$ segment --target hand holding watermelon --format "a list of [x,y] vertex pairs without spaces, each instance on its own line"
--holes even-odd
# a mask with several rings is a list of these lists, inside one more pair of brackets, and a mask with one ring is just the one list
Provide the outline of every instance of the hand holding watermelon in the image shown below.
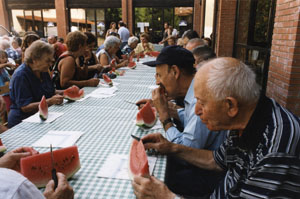
[[138,110],[140,110],[148,101],[152,107],[154,107],[152,99],[142,99],[136,102],[137,107],[138,105]]
[[87,81],[87,86],[92,87],[97,87],[99,83],[100,80],[97,78],[92,78],[88,80]]
[[38,154],[38,151],[37,151],[30,147],[21,147],[7,153],[2,157],[0,159],[0,167],[12,169],[18,171],[20,171],[20,159],[29,156]]
[[170,117],[168,111],[168,100],[166,96],[161,92],[161,88],[160,87],[155,89],[152,92],[152,100],[154,105],[158,112],[160,116],[160,119],[161,121],[166,119]]
[[110,62],[110,67],[116,67],[116,59],[112,59],[111,64]]
[[48,199],[73,199],[74,197],[74,193],[73,189],[69,184],[67,180],[65,175],[57,171],[58,185],[56,189],[54,189],[54,181],[52,180],[50,180],[48,184],[47,184],[44,192],[44,196]]
[[138,199],[147,198],[156,199],[160,198],[169,199],[174,199],[176,195],[170,191],[166,185],[164,183],[153,176],[152,176],[149,178],[142,177],[140,176],[136,176],[132,182],[132,185],[134,189],[134,193]]

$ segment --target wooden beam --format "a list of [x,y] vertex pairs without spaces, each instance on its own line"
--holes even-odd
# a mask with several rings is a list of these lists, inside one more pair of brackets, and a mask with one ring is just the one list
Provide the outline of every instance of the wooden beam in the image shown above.
[[193,30],[195,30],[201,37],[201,20],[202,22],[201,17],[201,0],[194,0],[194,7],[193,14],[194,12],[193,19]]
[[0,0],[0,25],[4,26],[4,27],[10,31],[9,18],[6,6],[6,4],[5,0]]
[[67,4],[66,0],[55,0],[56,14],[56,18],[60,20],[57,20],[57,31],[58,35],[56,36],[66,39],[66,37],[69,31],[68,19]]
[[193,7],[194,3],[194,0],[133,0],[133,3],[134,7],[163,7],[167,8],[174,7]]
[[23,1],[17,0],[6,0],[8,10],[9,9],[44,9],[54,9],[55,7],[55,5],[54,0],[21,0]]

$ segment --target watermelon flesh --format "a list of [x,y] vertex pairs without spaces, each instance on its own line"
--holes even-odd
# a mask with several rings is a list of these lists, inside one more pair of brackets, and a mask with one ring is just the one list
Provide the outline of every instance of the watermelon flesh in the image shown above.
[[130,62],[129,61],[128,66],[130,69],[135,69],[136,67],[137,66],[135,62]]
[[148,161],[144,146],[142,140],[138,141],[135,139],[134,138],[130,148],[129,167],[129,175],[132,180],[134,176],[150,176],[149,169]]
[[110,86],[113,86],[112,80],[105,74],[102,75],[105,82],[106,83]]
[[48,104],[47,104],[45,96],[43,94],[43,96],[39,104],[39,115],[41,119],[41,120],[45,121],[48,117]]
[[[21,174],[26,177],[34,184],[38,187],[44,187],[52,178],[51,172],[52,168],[51,155],[49,151],[45,153],[39,154],[32,156],[26,157],[21,159],[20,164],[21,170]],[[64,148],[53,151],[54,166],[57,172],[61,172],[68,178],[72,177],[80,168],[80,163],[78,151],[77,146],[73,146]]]
[[69,100],[74,101],[78,100],[84,97],[84,91],[83,89],[79,89],[77,86],[73,85],[74,86],[67,88],[69,89],[64,90],[64,98]]
[[157,120],[157,116],[155,108],[153,108],[150,104],[150,102],[147,102],[137,114],[136,121],[136,125],[142,127],[146,128],[150,128],[154,126],[155,125]]
[[6,151],[6,148],[3,144],[1,140],[1,137],[0,139],[0,153],[2,153]]
[[151,54],[150,55],[153,57],[156,57],[161,53],[157,51],[153,51],[149,53]]

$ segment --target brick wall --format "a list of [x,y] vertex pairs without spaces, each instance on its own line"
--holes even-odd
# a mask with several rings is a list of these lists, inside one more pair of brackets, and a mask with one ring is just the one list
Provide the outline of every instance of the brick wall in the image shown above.
[[279,103],[287,108],[300,117],[300,20],[300,0],[277,0],[275,19],[272,44],[267,88],[267,95],[275,99]]
[[218,10],[217,29],[216,48],[216,52],[217,56],[229,56],[231,57],[233,52],[234,34],[235,26],[236,6],[236,0],[220,0],[219,3]]
[[6,29],[10,30],[8,15],[6,6],[5,1],[6,0],[0,0],[0,25],[4,26]]

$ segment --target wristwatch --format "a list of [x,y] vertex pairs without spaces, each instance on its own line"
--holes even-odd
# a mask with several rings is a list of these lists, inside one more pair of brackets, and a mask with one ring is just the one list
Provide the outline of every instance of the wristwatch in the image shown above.
[[164,128],[168,123],[173,123],[172,119],[170,118],[168,118],[162,122]]

